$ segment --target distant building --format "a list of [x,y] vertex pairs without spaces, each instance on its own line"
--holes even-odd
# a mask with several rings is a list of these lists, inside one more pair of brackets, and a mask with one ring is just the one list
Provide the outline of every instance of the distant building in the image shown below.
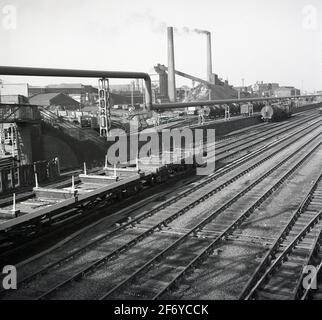
[[300,90],[290,86],[283,86],[285,87],[280,87],[274,91],[274,95],[277,97],[282,97],[286,96],[286,97],[290,96],[294,96],[299,95],[301,94]]
[[36,94],[53,93],[62,93],[70,97],[78,102],[82,106],[91,105],[95,105],[98,100],[98,89],[90,85],[76,84],[71,83],[67,84],[49,85],[44,87],[34,86],[29,86],[28,94],[30,98]]
[[254,93],[258,96],[262,97],[263,96],[270,96],[274,95],[275,89],[276,91],[279,87],[279,84],[277,83],[263,83],[263,81],[259,82],[259,81],[255,83],[252,88]]
[[139,81],[133,81],[133,84],[126,84],[110,85],[110,89],[111,93],[116,94],[114,95],[122,96],[131,102],[132,98],[132,94],[133,96],[133,103],[135,104],[137,103],[142,104],[144,99],[143,88],[139,86]]
[[46,107],[51,107],[55,109],[66,110],[79,110],[80,106],[80,103],[69,96],[65,94],[61,93],[42,93],[33,96],[29,98],[29,103],[32,104],[41,106]]
[[239,91],[240,97],[241,98],[245,98],[249,97],[253,95],[253,91],[252,86],[237,86],[235,87],[234,85],[233,89],[235,89],[238,93]]

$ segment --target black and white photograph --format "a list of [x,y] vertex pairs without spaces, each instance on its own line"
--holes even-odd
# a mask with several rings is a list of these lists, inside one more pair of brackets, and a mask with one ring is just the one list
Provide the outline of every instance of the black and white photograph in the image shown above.
[[136,0],[0,0],[0,307],[10,300],[97,300],[111,307],[111,319],[122,319],[176,316],[200,319],[214,313],[214,302],[222,301],[244,305],[246,300],[322,300],[322,2],[318,0]]

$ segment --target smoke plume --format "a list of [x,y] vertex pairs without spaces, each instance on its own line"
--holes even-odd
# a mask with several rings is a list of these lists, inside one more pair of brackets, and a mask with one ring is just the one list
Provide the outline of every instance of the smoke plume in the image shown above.
[[210,32],[206,30],[194,29],[194,33],[195,32],[199,34],[208,34],[206,35],[210,34]]
[[179,28],[174,27],[174,32],[175,32],[180,35],[188,34],[192,33],[203,34],[210,34],[210,32],[206,30],[196,29],[197,28],[193,29],[192,29],[186,26],[183,26],[185,27],[179,29]]

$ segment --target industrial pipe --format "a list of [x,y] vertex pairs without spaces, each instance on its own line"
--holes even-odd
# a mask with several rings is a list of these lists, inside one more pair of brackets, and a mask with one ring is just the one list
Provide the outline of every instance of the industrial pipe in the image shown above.
[[299,98],[308,98],[322,96],[322,94],[317,94],[319,95],[313,95],[295,96],[277,97],[255,98],[232,99],[213,100],[203,101],[196,101],[180,103],[173,103],[155,104],[152,106],[152,110],[159,110],[159,111],[175,109],[182,108],[198,106],[200,107],[205,106],[213,105],[217,105],[233,103],[259,102],[262,101],[279,100]]
[[166,110],[182,108],[194,106],[202,106],[235,103],[252,102],[278,100],[300,98],[308,98],[322,96],[321,94],[315,95],[289,96],[283,97],[250,98],[236,99],[210,100],[211,101],[198,101],[182,103],[176,103],[156,104],[152,105],[152,94],[151,81],[150,77],[147,73],[137,72],[108,71],[90,70],[59,69],[43,68],[16,67],[0,66],[0,75],[10,75],[33,76],[71,77],[94,78],[140,78],[145,80],[146,92],[146,105],[148,110]]
[[152,104],[152,99],[151,78],[147,73],[137,72],[110,71],[90,70],[66,69],[39,68],[18,67],[0,66],[0,75],[40,76],[63,77],[70,77],[93,78],[115,78],[144,79],[145,83],[146,93],[146,106],[148,110],[151,110]]

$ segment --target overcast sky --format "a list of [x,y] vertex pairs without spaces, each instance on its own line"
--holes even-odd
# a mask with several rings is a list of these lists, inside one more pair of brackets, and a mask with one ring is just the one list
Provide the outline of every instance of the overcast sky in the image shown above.
[[[308,90],[322,90],[322,0],[195,0],[59,0],[0,0],[0,17],[2,21],[0,28],[0,61],[1,65],[135,71],[154,73],[153,66],[159,63],[167,65],[166,26],[175,26],[178,30],[175,34],[175,47],[176,69],[206,79],[206,39],[204,35],[191,32],[184,32],[184,27],[209,30],[212,34],[213,60],[213,71],[234,85],[240,85],[243,77],[247,85],[258,81],[278,82],[282,85],[291,85]],[[6,29],[6,15],[3,11],[6,5],[14,6],[17,10],[16,28]],[[34,79],[32,84],[60,83],[62,79]],[[0,77],[1,79],[24,82],[31,79]],[[178,85],[192,82],[177,78]],[[64,82],[75,81],[63,79]]]

